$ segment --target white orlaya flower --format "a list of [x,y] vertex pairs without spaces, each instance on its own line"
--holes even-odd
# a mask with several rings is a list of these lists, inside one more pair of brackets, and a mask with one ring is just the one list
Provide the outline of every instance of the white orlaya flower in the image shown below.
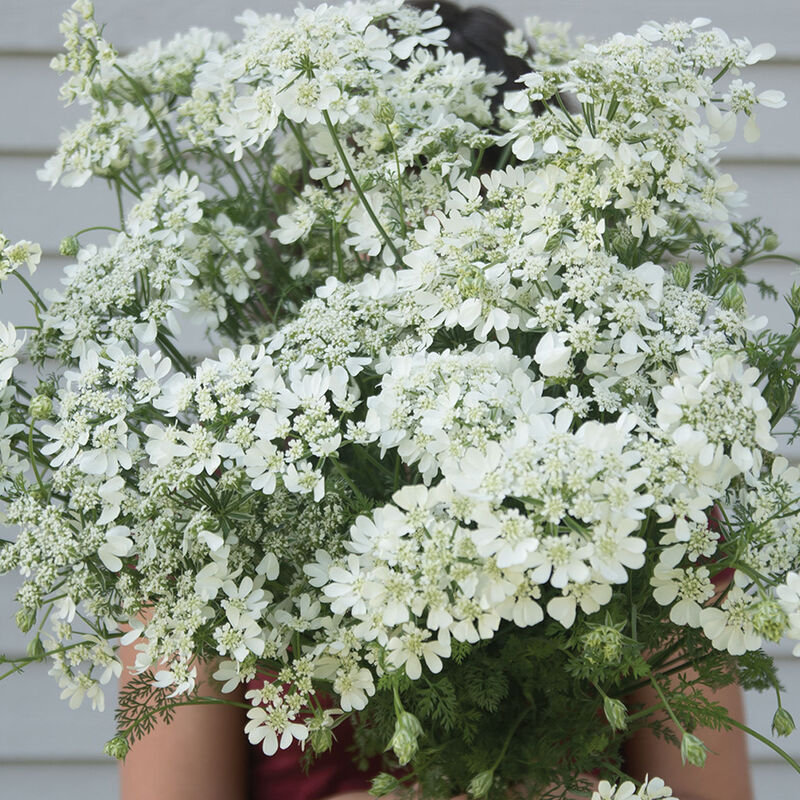
[[172,691],[168,696],[173,697],[190,692],[195,688],[197,677],[197,668],[193,666],[187,669],[184,665],[172,663],[170,669],[158,670],[154,676],[153,686],[160,688],[165,688],[174,687]]
[[590,580],[591,571],[586,561],[591,555],[593,550],[592,544],[576,534],[569,534],[560,536],[549,536],[541,540],[538,549],[530,554],[526,565],[529,578],[537,584],[549,583],[556,588],[563,588],[571,584],[581,584]]
[[572,349],[567,343],[567,333],[548,331],[542,336],[537,345],[534,355],[534,359],[538,366],[541,374],[547,377],[557,377],[565,374],[572,356]]
[[231,625],[235,627],[242,627],[258,621],[261,617],[264,610],[273,599],[273,595],[262,588],[264,581],[262,575],[255,580],[246,575],[238,585],[232,580],[225,581],[221,586],[228,599],[222,599],[221,604]]
[[753,597],[745,594],[737,585],[729,590],[720,607],[705,608],[700,611],[700,622],[704,633],[711,641],[713,647],[718,650],[726,650],[732,655],[740,655],[759,648],[761,644],[761,638],[755,631],[750,616],[750,611],[754,603]]
[[158,350],[151,354],[149,350],[144,350],[139,355],[139,366],[144,375],[137,379],[134,385],[134,397],[138,403],[148,403],[160,394],[162,382],[172,368],[171,360]]
[[333,83],[324,83],[315,77],[308,77],[298,74],[284,87],[274,95],[275,102],[286,117],[296,123],[319,124],[323,119],[323,112],[330,110],[332,105],[341,97],[341,90]]
[[422,660],[432,673],[439,673],[443,667],[442,658],[449,658],[451,651],[450,636],[446,630],[440,629],[436,638],[432,638],[432,632],[419,628],[411,623],[405,623],[398,634],[390,638],[387,647],[387,662],[398,669],[405,667],[406,675],[412,680],[420,679],[422,672]]
[[613,527],[605,523],[599,523],[592,532],[593,551],[589,559],[591,567],[606,580],[612,583],[625,583],[628,577],[627,570],[641,568],[645,562],[646,543],[644,539],[629,534],[631,530],[639,527],[634,520],[626,520],[626,525]]
[[99,525],[103,525],[116,519],[120,512],[122,503],[125,497],[125,479],[120,475],[115,475],[98,486],[98,493],[102,501],[103,507],[101,515],[97,521]]
[[130,537],[131,530],[126,526],[115,526],[106,531],[105,535],[107,540],[98,547],[98,555],[106,568],[113,572],[118,572],[122,567],[121,557],[129,555],[133,547],[133,541]]
[[353,665],[347,668],[341,667],[337,672],[333,684],[333,690],[338,695],[340,704],[343,711],[361,710],[366,707],[369,697],[373,696],[375,692],[374,678],[369,669]]
[[596,790],[592,793],[591,800],[641,800],[636,793],[636,786],[630,781],[625,781],[621,784],[617,785],[612,785],[608,780],[601,780],[598,785]]
[[169,416],[176,416],[188,408],[193,396],[196,386],[193,378],[181,372],[177,372],[161,386],[160,394],[152,400],[154,407],[165,412]]
[[271,441],[259,439],[246,451],[240,460],[240,464],[245,467],[245,472],[251,480],[251,485],[254,490],[263,492],[266,496],[272,494],[275,490],[277,483],[277,476],[283,473],[285,466],[283,455]]
[[174,458],[183,458],[189,455],[191,451],[187,445],[180,442],[180,431],[175,427],[165,428],[155,424],[149,424],[145,426],[144,433],[148,437],[145,446],[145,451],[148,455],[152,464],[156,466],[164,466],[170,463]]
[[279,748],[284,749],[288,748],[295,740],[302,743],[308,738],[309,732],[308,727],[294,720],[295,716],[293,712],[284,711],[280,715],[259,705],[248,710],[247,715],[249,720],[245,726],[245,732],[251,745],[260,745],[265,755],[270,756],[275,754]]
[[381,589],[371,581],[366,573],[362,571],[362,563],[358,556],[350,554],[345,561],[345,566],[334,563],[328,570],[328,582],[322,588],[323,594],[331,604],[331,610],[337,614],[343,614],[348,612],[357,617],[364,615],[367,610],[367,602]]
[[[481,603],[471,601],[456,604],[452,610],[455,621],[450,626],[450,632],[455,640],[472,643],[493,638],[502,621],[497,608],[491,606],[485,601]],[[475,583],[476,587],[480,576],[476,576]],[[468,596],[473,592],[464,592]]]
[[350,529],[350,540],[346,545],[348,549],[357,554],[369,553],[372,557],[385,561],[392,567],[397,561],[397,552],[403,538],[411,532],[412,528],[405,513],[393,505],[388,505],[374,509],[371,518],[360,514]]
[[238,662],[229,660],[222,660],[218,665],[217,669],[213,674],[213,678],[222,684],[221,689],[222,693],[229,693],[236,690],[238,686],[243,685],[254,679],[256,674],[255,668],[243,669],[243,665]]
[[658,777],[650,778],[646,775],[644,781],[638,791],[640,800],[679,800],[673,796],[671,788],[665,784],[664,780]]
[[334,562],[330,555],[324,550],[319,549],[315,551],[314,556],[315,560],[304,565],[303,570],[307,577],[309,583],[316,588],[321,588],[328,582],[330,575],[330,569]]
[[114,477],[121,469],[130,469],[132,465],[131,452],[136,449],[137,441],[135,434],[128,434],[128,426],[124,420],[117,418],[105,422],[95,428],[92,434],[92,443],[95,447],[81,451],[76,460],[77,465],[81,471],[91,475],[103,475],[108,478]]
[[546,608],[548,614],[566,628],[570,628],[574,622],[578,607],[586,614],[593,614],[610,601],[612,596],[612,588],[610,584],[590,581],[582,584],[573,583],[567,584],[563,589],[563,596],[554,598],[549,601]]
[[680,552],[669,549],[662,553],[659,563],[655,565],[653,574],[649,584],[654,587],[653,597],[662,606],[670,605],[670,620],[679,625],[687,625],[696,628],[700,626],[700,615],[704,604],[714,596],[715,590],[707,568],[678,568],[676,565],[682,556]]
[[478,527],[470,533],[478,554],[485,558],[491,556],[495,558],[498,567],[502,568],[521,565],[526,563],[530,554],[539,547],[539,534],[532,520],[515,509],[505,510],[493,510],[485,506],[473,515]]
[[307,462],[301,462],[299,466],[290,463],[282,477],[284,485],[289,492],[301,494],[313,493],[314,502],[318,502],[325,496],[325,481],[323,473]]

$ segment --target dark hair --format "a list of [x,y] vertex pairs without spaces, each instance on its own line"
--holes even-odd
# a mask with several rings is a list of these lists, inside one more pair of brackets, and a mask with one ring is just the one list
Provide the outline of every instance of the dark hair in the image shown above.
[[447,42],[448,48],[463,55],[468,59],[477,57],[488,71],[499,73],[505,76],[505,83],[498,87],[498,93],[491,99],[493,112],[501,104],[504,93],[521,87],[515,82],[521,75],[529,73],[531,69],[524,59],[505,53],[505,35],[514,29],[513,25],[501,15],[491,9],[478,6],[463,8],[449,0],[407,0],[406,4],[421,11],[432,10],[438,5],[437,13],[442,19],[442,25],[451,31]]

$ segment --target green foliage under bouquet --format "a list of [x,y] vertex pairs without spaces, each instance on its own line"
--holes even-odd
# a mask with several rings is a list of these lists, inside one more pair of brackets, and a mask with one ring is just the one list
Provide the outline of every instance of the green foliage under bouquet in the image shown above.
[[[521,33],[508,36],[508,51],[529,61],[531,70],[511,93],[497,94],[505,78],[448,49],[439,17],[389,0],[297,11],[293,17],[242,15],[239,40],[200,29],[122,56],[101,35],[88,0],[79,0],[64,17],[63,99],[86,106],[87,118],[67,134],[39,177],[71,187],[104,178],[119,199],[119,229],[75,233],[61,247],[73,259],[58,287],[33,297],[37,324],[30,330],[0,324],[0,489],[6,521],[20,532],[0,548],[0,571],[22,573],[17,623],[33,635],[29,657],[6,663],[8,674],[46,656],[69,704],[103,707],[103,685],[122,673],[117,647],[136,642],[136,674],[119,697],[118,734],[107,749],[117,756],[181,704],[220,702],[197,689],[197,660],[212,660],[224,693],[246,684],[247,735],[269,755],[297,740],[315,753],[329,746],[337,725],[353,714],[363,756],[390,749],[375,794],[417,782],[424,797],[507,797],[507,791],[556,798],[587,787],[580,774],[597,768],[605,780],[593,798],[669,798],[663,780],[626,784],[620,747],[643,726],[673,741],[694,765],[706,758],[694,727],[741,725],[699,690],[731,684],[780,689],[762,642],[800,637],[800,472],[776,452],[776,425],[793,437],[800,289],[787,297],[795,321],[787,334],[770,332],[744,308],[747,265],[772,256],[777,237],[756,222],[736,221],[745,196],[718,166],[718,155],[743,118],[745,139],[756,138],[755,107],[784,105],[781,92],[756,90],[739,72],[775,51],[708,27],[708,20],[646,26],[598,44],[570,43],[560,27],[530,21],[535,54]],[[41,256],[37,245],[1,239],[0,276],[26,281]],[[660,702],[643,709],[628,698],[647,685]],[[189,351],[182,327],[199,325],[208,334]],[[778,696],[777,733],[794,727]]]

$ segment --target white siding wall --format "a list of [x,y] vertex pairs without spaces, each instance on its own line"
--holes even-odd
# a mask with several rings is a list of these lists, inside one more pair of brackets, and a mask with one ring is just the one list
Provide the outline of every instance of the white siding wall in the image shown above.
[[[64,261],[56,254],[60,238],[86,225],[115,221],[112,199],[104,185],[89,186],[77,192],[58,188],[51,191],[36,181],[35,170],[55,146],[59,130],[74,123],[80,110],[59,108],[56,97],[59,78],[48,70],[49,58],[61,47],[57,26],[67,0],[0,0],[0,229],[13,239],[28,238],[42,242],[46,257],[34,281],[39,285],[53,284]],[[785,90],[790,105],[782,111],[763,110],[759,115],[762,137],[756,145],[732,144],[725,160],[731,172],[749,192],[753,215],[760,214],[780,233],[785,252],[800,257],[797,193],[800,183],[800,12],[796,0],[673,0],[669,5],[652,0],[620,0],[612,4],[573,0],[483,0],[516,21],[535,13],[543,18],[572,20],[574,31],[598,36],[632,28],[645,19],[709,17],[735,36],[748,36],[753,42],[772,41],[778,49],[778,58],[753,70],[759,87]],[[112,713],[72,712],[58,698],[58,690],[42,665],[0,683],[0,796],[30,800],[76,800],[87,795],[111,798],[116,795],[116,768],[100,754],[103,742],[113,734]],[[108,36],[124,50],[197,24],[234,31],[232,15],[249,4],[244,0],[140,0],[123,3],[113,0],[95,0],[98,20],[108,21]],[[749,751],[758,800],[788,800],[800,796],[800,779],[766,747],[754,742]],[[24,652],[25,640],[13,627],[13,579],[0,577],[0,652],[10,656]],[[800,663],[785,648],[775,651],[787,690],[786,705],[800,720]],[[748,722],[758,730],[768,734],[773,706],[772,697],[755,695],[747,697]],[[0,298],[0,319],[23,323],[25,296],[12,283]],[[791,269],[775,261],[761,266],[762,275],[784,288],[791,283]],[[293,3],[279,0],[250,0],[249,5],[260,11],[288,11]],[[787,315],[757,300],[752,309],[769,315],[775,325],[787,322]],[[782,742],[794,757],[800,759],[800,733]]]

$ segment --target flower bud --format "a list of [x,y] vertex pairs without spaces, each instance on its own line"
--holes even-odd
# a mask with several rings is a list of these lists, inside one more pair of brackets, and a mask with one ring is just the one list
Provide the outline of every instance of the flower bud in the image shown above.
[[780,641],[789,625],[788,615],[775,599],[763,599],[756,605],[751,618],[752,625],[757,633],[769,640],[775,642]]
[[395,115],[395,110],[393,104],[389,101],[384,99],[379,102],[374,114],[374,117],[377,122],[381,124],[388,125],[394,121]]
[[683,289],[688,288],[691,278],[692,270],[690,265],[684,261],[679,261],[672,267],[672,276],[676,285]]
[[731,284],[724,292],[721,299],[721,305],[723,308],[738,312],[743,310],[745,303],[745,299],[740,287],[736,284]]
[[783,708],[778,708],[774,715],[772,723],[772,729],[773,735],[782,736],[789,736],[796,728],[792,715]]
[[333,735],[330,727],[321,727],[312,731],[310,737],[311,745],[315,754],[319,755],[329,750],[332,745]]
[[26,652],[29,657],[41,661],[45,656],[46,651],[40,637],[38,635],[28,643],[26,648]]
[[77,237],[73,236],[67,236],[61,240],[59,250],[62,256],[73,257],[79,252],[79,245]]
[[387,773],[381,773],[372,779],[371,786],[369,793],[374,796],[381,797],[391,793],[400,787],[400,782],[393,776]]
[[494,781],[494,770],[484,770],[473,777],[468,786],[468,792],[472,797],[479,798],[485,797],[488,793]]
[[33,420],[44,420],[49,418],[53,409],[53,403],[51,398],[45,395],[36,395],[31,399],[29,407],[29,414]]
[[36,611],[31,608],[22,608],[15,614],[15,621],[19,630],[24,633],[28,632],[32,627],[36,620]]
[[684,764],[687,762],[695,766],[702,767],[705,763],[707,754],[706,747],[700,739],[692,734],[688,733],[684,733],[681,743],[681,756]]
[[422,727],[418,719],[412,714],[406,711],[402,711],[397,718],[394,734],[387,749],[392,749],[397,757],[401,765],[407,764],[417,752],[418,746],[418,739],[422,732]]
[[123,760],[126,756],[130,748],[128,743],[125,737],[118,735],[109,740],[105,745],[103,749],[104,753],[118,760]]
[[289,172],[283,165],[277,164],[272,168],[271,177],[274,183],[281,186],[290,186],[293,182]]
[[795,316],[800,316],[800,285],[795,284],[786,296],[787,301]]
[[763,242],[763,246],[765,251],[771,252],[777,249],[780,243],[778,236],[774,232],[770,230],[764,238]]
[[620,631],[612,625],[600,625],[590,630],[583,638],[583,650],[585,658],[592,664],[617,664],[621,658],[623,646],[623,637]]
[[613,729],[619,731],[627,729],[627,709],[624,703],[618,699],[605,697],[604,702],[604,711],[606,718]]

